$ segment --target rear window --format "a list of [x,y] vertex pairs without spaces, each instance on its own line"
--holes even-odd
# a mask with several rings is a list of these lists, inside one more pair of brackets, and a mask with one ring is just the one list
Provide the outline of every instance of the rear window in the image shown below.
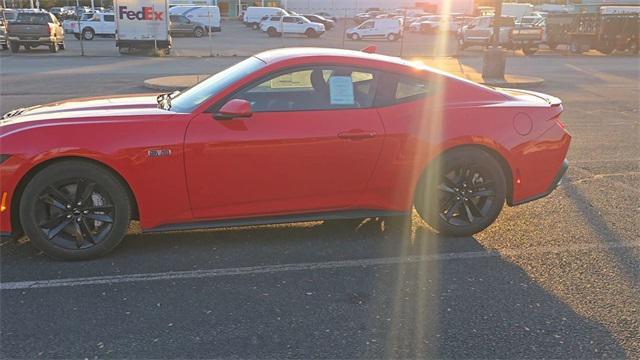
[[37,24],[46,25],[51,20],[48,14],[42,13],[35,14],[33,13],[19,13],[16,18],[16,22],[24,23]]

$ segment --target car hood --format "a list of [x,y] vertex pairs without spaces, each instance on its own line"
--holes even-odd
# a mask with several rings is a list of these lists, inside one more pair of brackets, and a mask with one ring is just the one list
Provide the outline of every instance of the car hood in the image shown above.
[[167,114],[172,112],[157,108],[156,94],[136,94],[116,97],[98,97],[73,99],[46,104],[12,110],[5,114],[0,121],[0,125],[3,126],[30,121],[64,119],[93,118],[106,116],[111,117],[116,116],[149,115],[163,113]]

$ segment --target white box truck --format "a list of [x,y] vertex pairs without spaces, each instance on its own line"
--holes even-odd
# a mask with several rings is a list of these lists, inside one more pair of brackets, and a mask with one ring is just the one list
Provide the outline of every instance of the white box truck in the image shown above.
[[121,53],[137,49],[156,49],[161,50],[168,54],[172,45],[169,29],[170,24],[167,0],[115,0],[114,7],[116,18],[116,45]]

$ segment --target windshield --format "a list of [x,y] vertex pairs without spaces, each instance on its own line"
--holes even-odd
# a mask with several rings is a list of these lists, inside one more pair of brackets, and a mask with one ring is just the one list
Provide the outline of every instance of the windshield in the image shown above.
[[19,13],[17,16],[16,21],[18,22],[34,24],[39,24],[44,25],[48,24],[48,23],[50,19],[48,15],[49,14],[39,13]]
[[265,66],[263,61],[255,57],[251,57],[243,61],[222,71],[195,85],[171,100],[171,109],[177,112],[191,112],[206,100],[216,95],[229,86],[234,83]]

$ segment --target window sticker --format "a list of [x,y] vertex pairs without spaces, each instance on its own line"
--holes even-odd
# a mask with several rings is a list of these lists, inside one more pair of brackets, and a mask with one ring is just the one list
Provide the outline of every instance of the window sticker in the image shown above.
[[354,105],[355,103],[353,85],[351,76],[332,76],[329,80],[330,97],[330,101],[331,105]]

